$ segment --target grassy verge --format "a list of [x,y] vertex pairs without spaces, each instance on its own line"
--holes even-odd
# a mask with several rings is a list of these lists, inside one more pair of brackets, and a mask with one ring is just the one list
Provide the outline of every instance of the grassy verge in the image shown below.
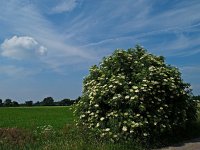
[[47,126],[43,128],[37,128],[37,129],[33,131],[14,128],[5,128],[0,130],[0,149],[3,150],[28,150],[26,149],[33,150],[58,150],[56,149],[63,150],[94,150],[92,149],[99,150],[143,150],[142,146],[140,144],[136,143],[110,143],[99,139],[85,130],[75,128],[71,123],[70,125],[66,125],[63,129],[59,130],[55,130],[52,128]]

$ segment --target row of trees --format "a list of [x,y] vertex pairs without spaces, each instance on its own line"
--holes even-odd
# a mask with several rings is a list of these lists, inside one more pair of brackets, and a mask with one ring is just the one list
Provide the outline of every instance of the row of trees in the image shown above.
[[80,98],[79,96],[77,99],[73,100],[67,98],[60,101],[53,101],[55,100],[51,97],[47,97],[43,99],[44,100],[40,102],[40,101],[35,102],[35,103],[32,101],[25,101],[25,103],[18,103],[17,101],[13,101],[10,99],[6,99],[4,102],[1,98],[0,101],[0,107],[11,107],[26,106],[70,106],[81,99]]
[[0,101],[0,107],[4,106],[7,107],[15,107],[19,106],[19,103],[15,101],[10,100],[12,99],[7,99],[3,102],[1,98]]
[[[47,97],[42,100],[44,101],[38,101],[34,103],[33,101],[25,101],[25,103],[19,103],[16,101],[12,101],[11,99],[7,99],[3,102],[2,98],[1,100],[0,98],[0,107],[11,107],[26,106],[70,106],[75,103],[79,101],[80,99],[80,97],[76,98],[78,99],[72,100],[67,98],[60,101],[53,101],[55,100],[51,97]],[[193,99],[198,100],[200,100],[200,95],[196,95],[198,96],[193,96]]]

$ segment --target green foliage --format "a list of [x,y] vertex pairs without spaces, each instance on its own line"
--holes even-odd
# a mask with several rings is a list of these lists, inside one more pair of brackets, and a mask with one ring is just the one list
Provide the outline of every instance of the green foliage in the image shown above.
[[193,96],[193,99],[196,100],[200,101],[200,95],[196,95],[198,96]]
[[14,107],[15,107],[19,106],[18,102],[14,101],[12,103],[13,108]]
[[181,77],[181,74],[178,69],[165,63],[164,57],[150,54],[143,48],[137,45],[135,48],[126,50],[117,50],[110,56],[103,59],[99,66],[94,65],[90,69],[90,73],[84,80],[82,97],[75,107],[74,113],[78,116],[77,123],[78,126],[85,126],[94,131],[103,138],[107,138],[112,141],[125,140],[131,140],[136,137],[140,137],[146,139],[152,139],[163,133],[171,131],[177,128],[184,127],[187,122],[194,121],[197,117],[196,112],[197,102],[191,99],[191,92],[190,85],[184,82]]
[[60,101],[59,104],[61,106],[70,106],[76,101],[68,99],[64,99]]
[[12,105],[12,100],[10,99],[6,99],[4,102],[4,106],[7,107],[11,107]]
[[28,106],[32,106],[33,105],[33,101],[25,101],[25,105]]
[[47,97],[43,99],[45,100],[42,101],[43,106],[53,106],[54,104],[54,99],[51,97]]
[[3,105],[3,102],[1,98],[0,100],[0,107],[4,106]]

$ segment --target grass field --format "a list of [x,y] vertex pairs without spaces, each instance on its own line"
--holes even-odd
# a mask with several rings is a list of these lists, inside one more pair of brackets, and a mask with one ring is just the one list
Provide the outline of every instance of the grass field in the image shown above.
[[7,127],[12,127],[29,129],[33,129],[39,126],[50,125],[57,129],[60,129],[64,127],[65,125],[73,122],[73,115],[71,109],[70,111],[70,107],[58,106],[50,107],[52,106],[42,106],[38,107],[14,107],[6,108],[4,107],[0,108],[0,128]]
[[96,139],[94,135],[90,135],[87,131],[80,129],[74,127],[73,120],[74,120],[72,110],[70,110],[70,107],[58,107],[54,106],[48,107],[41,106],[39,107],[14,107],[10,108],[0,107],[0,150],[28,150],[64,150],[94,150],[92,149],[101,150],[124,150],[133,149],[142,150],[141,147],[132,143],[130,144],[116,144],[103,142],[98,139]]
[[[142,150],[147,149],[140,143],[109,143],[105,141],[102,141],[89,133],[85,130],[80,129],[76,128],[73,122],[74,119],[72,111],[70,107],[52,106],[42,106],[38,107],[14,107],[10,108],[0,107],[0,150],[17,150],[21,149],[28,150],[58,150],[90,150],[94,149],[99,150]],[[190,126],[184,131],[172,137],[168,137],[172,143],[200,137],[200,115],[197,122],[191,126]],[[159,143],[159,141],[156,142]]]

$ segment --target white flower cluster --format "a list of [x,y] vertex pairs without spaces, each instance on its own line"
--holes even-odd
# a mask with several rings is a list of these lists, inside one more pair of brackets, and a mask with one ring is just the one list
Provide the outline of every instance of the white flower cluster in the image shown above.
[[[93,130],[97,131],[101,137],[106,137],[106,136],[115,141],[125,137],[129,138],[140,133],[140,131],[143,131],[141,136],[148,137],[151,133],[150,127],[154,126],[159,131],[164,131],[169,130],[174,126],[182,125],[188,118],[186,111],[190,105],[187,99],[189,96],[188,85],[182,81],[179,71],[175,68],[165,64],[162,58],[147,53],[142,47],[136,47],[136,49],[128,50],[129,51],[119,50],[115,51],[113,55],[105,59],[101,62],[99,67],[93,66],[90,70],[90,74],[86,77],[84,81],[83,94],[82,98],[76,106],[75,112],[79,115],[77,122],[78,125],[84,125]],[[181,101],[185,105],[180,105]]]

